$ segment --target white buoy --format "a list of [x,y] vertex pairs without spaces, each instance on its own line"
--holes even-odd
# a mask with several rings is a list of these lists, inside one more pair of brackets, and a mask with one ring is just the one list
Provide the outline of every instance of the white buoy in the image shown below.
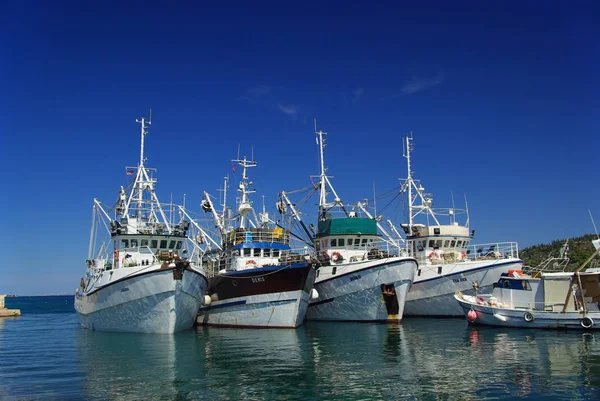
[[207,306],[210,305],[212,300],[211,301],[211,296],[207,295],[205,295],[203,300],[203,304]]
[[312,300],[317,299],[319,298],[319,294],[317,290],[313,288],[311,291],[310,295],[310,299]]

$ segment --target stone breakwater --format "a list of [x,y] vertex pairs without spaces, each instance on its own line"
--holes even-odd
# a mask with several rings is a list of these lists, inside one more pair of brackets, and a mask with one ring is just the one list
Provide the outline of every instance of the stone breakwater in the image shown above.
[[0,317],[7,317],[20,316],[22,312],[18,309],[7,309],[5,306],[5,295],[0,295]]

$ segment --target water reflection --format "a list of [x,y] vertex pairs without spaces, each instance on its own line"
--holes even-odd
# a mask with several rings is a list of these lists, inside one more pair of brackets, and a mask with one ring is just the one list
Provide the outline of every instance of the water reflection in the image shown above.
[[206,370],[203,374],[208,378],[206,389],[214,395],[230,399],[275,397],[289,399],[302,399],[314,378],[305,339],[306,333],[303,327],[296,330],[279,329],[263,330],[198,327],[198,336],[204,340],[205,346],[204,355]]
[[356,324],[311,322],[296,330],[267,330],[208,328],[204,327],[170,336],[153,335],[97,333],[79,329],[76,338],[79,362],[83,369],[83,398],[124,400],[137,399],[292,399],[305,400],[328,399],[434,399],[454,400],[509,399],[522,396],[536,399],[553,398],[576,400],[597,400],[600,386],[600,347],[598,334],[567,333],[552,331],[534,331],[500,328],[469,328],[463,320],[443,319],[407,319],[403,325]]
[[106,333],[80,329],[76,339],[76,344],[79,350],[79,361],[86,373],[83,385],[85,399],[91,398],[121,400],[146,399],[179,399],[180,384],[186,382],[199,384],[194,372],[203,371],[202,358],[197,357],[203,353],[194,332],[188,331],[173,335],[151,335],[119,333]]

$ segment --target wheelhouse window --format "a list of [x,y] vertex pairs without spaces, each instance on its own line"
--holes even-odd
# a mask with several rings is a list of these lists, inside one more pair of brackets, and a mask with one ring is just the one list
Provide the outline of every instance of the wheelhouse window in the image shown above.
[[345,246],[345,240],[344,238],[340,238],[339,240],[338,238],[338,246],[342,247]]
[[462,241],[457,241],[457,242],[456,246],[460,248],[461,246],[462,248]]
[[352,246],[353,245],[353,241],[355,240],[352,239],[348,239],[348,246]]
[[132,239],[131,241],[131,245],[132,249],[133,247],[137,247],[138,245],[138,243],[137,239]]
[[182,241],[177,241],[176,248],[178,250],[180,250],[182,247]]
[[263,252],[263,256],[266,257],[270,257],[271,255],[271,249],[264,249]]
[[163,249],[167,248],[167,242],[169,241],[165,240],[161,240],[160,243],[160,248]]
[[365,245],[367,243],[367,239],[362,239],[362,245]]
[[279,250],[275,249],[274,249],[272,253],[273,255],[273,257],[278,257],[279,255]]
[[158,240],[151,240],[151,248],[157,248],[158,246]]
[[331,248],[332,247],[336,247],[337,245],[337,239],[332,239],[330,243]]
[[175,249],[175,245],[177,241],[171,240],[169,245],[169,249]]
[[449,244],[449,240],[446,240],[444,243],[444,248],[447,248]]
[[243,256],[251,256],[251,253],[252,249],[248,248],[244,248],[243,251]]
[[429,247],[432,248],[434,247],[435,241],[436,240],[430,240],[429,243]]
[[121,242],[121,248],[128,248],[129,246],[129,240],[127,239],[122,239]]
[[141,242],[141,246],[143,247],[147,247],[148,245],[148,240],[146,239],[142,239]]
[[452,240],[450,246],[451,247],[455,247],[456,243],[456,241],[454,240]]

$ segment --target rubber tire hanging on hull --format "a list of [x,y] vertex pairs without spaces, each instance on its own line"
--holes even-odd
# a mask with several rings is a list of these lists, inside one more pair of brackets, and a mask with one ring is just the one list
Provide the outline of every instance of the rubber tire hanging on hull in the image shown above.
[[580,323],[583,328],[587,329],[591,328],[594,324],[593,320],[587,316],[583,318]]
[[532,322],[534,320],[534,316],[529,312],[526,312],[523,317],[526,322]]

